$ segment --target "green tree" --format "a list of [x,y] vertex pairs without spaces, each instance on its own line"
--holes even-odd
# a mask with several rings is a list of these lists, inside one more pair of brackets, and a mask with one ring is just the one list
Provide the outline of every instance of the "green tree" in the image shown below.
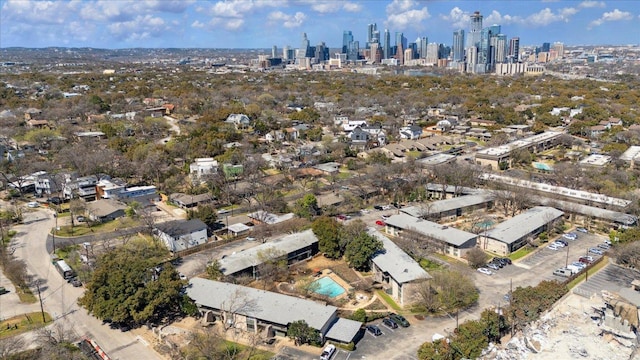
[[304,197],[296,201],[294,212],[299,216],[303,218],[310,219],[318,214],[319,210],[316,197],[312,194],[306,194]]
[[381,241],[373,236],[367,233],[366,228],[361,221],[357,221],[346,226],[343,232],[347,242],[344,254],[347,261],[350,266],[358,270],[368,270],[370,266],[370,259],[375,253],[383,249],[383,245]]
[[451,340],[450,345],[455,352],[454,358],[459,359],[461,358],[474,359],[478,358],[482,352],[489,344],[485,331],[486,328],[480,320],[469,320],[471,321],[466,321],[459,326]]
[[448,342],[444,339],[440,339],[433,342],[426,342],[422,344],[418,350],[418,359],[423,360],[446,360],[457,359],[454,357],[454,353]]
[[294,340],[295,345],[299,345],[312,343],[317,343],[319,340],[319,331],[311,327],[303,320],[299,320],[289,324],[287,331],[287,336]]
[[325,216],[321,216],[312,222],[312,229],[318,240],[319,251],[324,253],[328,258],[337,259],[341,257],[344,250],[341,245],[340,237],[342,226],[338,221],[331,217]]
[[215,280],[217,281],[221,279],[224,275],[222,271],[220,263],[218,260],[213,261],[207,265],[206,270],[206,277],[211,280]]
[[192,219],[198,219],[205,223],[208,227],[214,227],[217,221],[217,212],[213,206],[209,205],[199,205],[195,211],[191,209],[187,211],[187,219],[191,220]]
[[355,321],[356,321],[364,323],[367,321],[367,316],[366,312],[363,308],[359,308],[361,309],[358,309],[352,314],[350,318]]
[[180,313],[181,291],[184,281],[180,280],[177,272],[170,263],[166,263],[163,269],[158,273],[156,266],[168,255],[166,250],[155,243],[151,244],[147,241],[129,242],[126,246],[111,250],[98,258],[97,264],[84,294],[78,301],[80,305],[85,307],[88,311],[99,319],[125,323],[138,324],[149,322],[156,322],[167,316]]

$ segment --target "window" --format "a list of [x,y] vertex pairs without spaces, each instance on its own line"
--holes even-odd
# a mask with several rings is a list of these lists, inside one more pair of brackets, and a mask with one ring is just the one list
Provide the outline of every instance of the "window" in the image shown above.
[[246,320],[247,326],[247,330],[250,331],[256,331],[256,320],[253,318],[247,318]]

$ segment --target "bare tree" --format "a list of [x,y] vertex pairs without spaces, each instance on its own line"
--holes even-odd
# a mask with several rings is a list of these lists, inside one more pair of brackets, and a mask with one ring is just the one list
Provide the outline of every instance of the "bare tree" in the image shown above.
[[0,340],[0,360],[6,360],[11,358],[11,356],[22,351],[26,348],[24,339],[20,336],[13,336],[15,337]]

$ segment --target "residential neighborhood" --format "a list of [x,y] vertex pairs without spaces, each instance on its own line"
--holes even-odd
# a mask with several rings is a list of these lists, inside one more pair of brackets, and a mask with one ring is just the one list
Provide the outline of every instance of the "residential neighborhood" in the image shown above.
[[[599,354],[597,348],[612,348],[617,356],[631,356],[638,343],[638,217],[640,213],[637,160],[640,149],[637,113],[637,75],[626,80],[568,80],[551,74],[505,77],[463,75],[443,70],[424,76],[382,72],[269,69],[187,61],[177,65],[170,52],[121,62],[49,67],[43,58],[30,66],[42,70],[0,66],[0,232],[2,257],[0,329],[0,356],[50,356],[50,348],[26,342],[43,328],[78,350],[78,358],[122,358],[159,359],[209,358],[224,353],[235,359],[317,359],[329,345],[328,358],[432,359],[437,354],[448,354],[446,358],[536,358],[540,353]],[[562,336],[564,315],[596,345],[572,345],[581,335]],[[170,60],[156,61],[153,56],[167,56]],[[16,339],[14,349],[4,339]]]

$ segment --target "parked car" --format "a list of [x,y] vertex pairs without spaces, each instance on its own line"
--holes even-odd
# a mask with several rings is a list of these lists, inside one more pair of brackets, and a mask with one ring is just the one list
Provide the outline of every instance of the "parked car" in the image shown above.
[[598,255],[602,255],[604,254],[603,250],[596,248],[590,248],[589,251],[589,253],[592,253]]
[[553,243],[552,243],[546,247],[551,250],[556,251],[560,248],[557,244]]
[[510,302],[511,300],[511,293],[507,293],[503,296],[503,300],[507,302]]
[[600,243],[602,244],[598,244],[597,247],[604,250],[609,250],[611,246],[605,243]]
[[54,197],[47,199],[47,202],[53,204],[58,205],[62,204],[63,200],[59,197]]
[[187,280],[187,276],[185,274],[181,273],[179,273],[179,276],[180,280]]
[[382,210],[391,210],[392,208],[392,206],[390,205],[383,205],[382,208]]
[[377,220],[375,223],[376,225],[381,226],[385,226],[385,222],[381,220]]
[[561,268],[553,271],[553,275],[555,275],[565,277],[569,277],[573,274],[572,273],[569,269]]
[[587,229],[582,227],[578,227],[577,229],[576,227],[576,231],[584,233],[588,233],[588,230]]
[[336,218],[340,220],[347,220],[347,216],[345,215],[344,215],[340,214],[342,215],[337,215]]
[[86,222],[86,217],[84,216],[77,216],[76,220],[79,222]]
[[612,245],[612,243],[609,239],[605,239],[604,242],[604,243],[608,245]]
[[500,269],[500,266],[495,263],[491,262],[493,263],[486,264],[487,268],[494,270],[496,270],[496,271]]
[[589,264],[593,262],[594,260],[595,259],[591,256],[583,256],[579,258],[579,262],[586,264]]
[[554,242],[559,243],[563,245],[564,246],[568,246],[568,242],[564,240],[560,239],[559,239]]
[[36,208],[40,206],[40,204],[38,202],[34,201],[32,202],[30,202],[26,205],[30,208]]
[[573,241],[577,239],[577,236],[573,236],[569,233],[565,234],[564,235],[563,233],[562,238],[572,241]]
[[564,243],[560,241],[553,241],[555,242],[551,243],[559,248],[562,248],[568,245],[564,245],[566,244]]
[[512,264],[512,260],[508,258],[498,258],[500,261],[507,265],[511,265]]
[[380,329],[377,325],[367,325],[366,328],[367,331],[376,337],[382,335],[382,331]]
[[580,269],[582,269],[586,268],[587,265],[579,261],[576,261],[570,264],[571,265],[577,267]]
[[481,267],[482,268],[478,268],[477,271],[483,274],[490,275],[494,274],[493,273],[492,271],[487,268]]
[[383,207],[379,205],[375,205],[374,208],[376,210],[383,210]]
[[82,282],[76,277],[75,277],[71,279],[70,282],[74,287],[80,287],[82,286]]
[[575,266],[572,264],[568,264],[566,268],[566,269],[570,270],[572,274],[576,274],[582,270],[582,268],[577,266]]
[[392,329],[394,329],[398,328],[398,324],[396,322],[389,318],[384,318],[382,321],[383,324],[388,327]]
[[390,313],[389,318],[395,322],[399,325],[403,327],[408,327],[411,325],[410,324],[402,315],[396,314],[391,314]]
[[333,355],[335,353],[336,349],[335,345],[331,344],[327,344],[329,345],[326,345],[322,352],[320,356],[320,360],[329,360]]
[[5,295],[3,294],[9,293],[9,290],[5,289],[7,288],[1,287],[0,288],[0,295]]
[[389,215],[381,215],[381,217],[383,220],[387,220],[389,217]]

